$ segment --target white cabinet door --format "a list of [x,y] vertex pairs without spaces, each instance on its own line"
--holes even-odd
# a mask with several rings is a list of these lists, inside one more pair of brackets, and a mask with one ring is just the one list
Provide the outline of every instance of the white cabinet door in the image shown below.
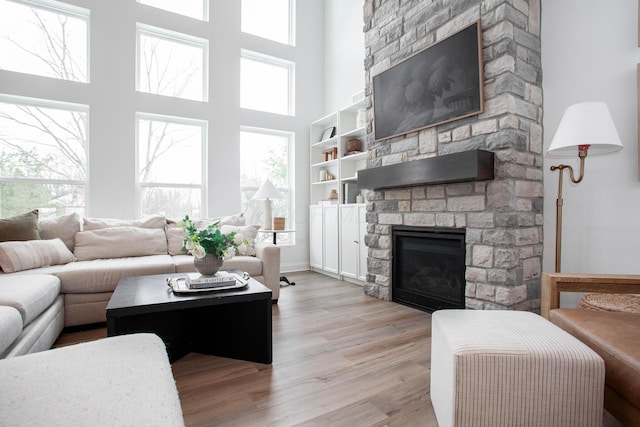
[[310,206],[309,222],[310,226],[309,240],[310,244],[310,267],[323,269],[323,207],[318,205],[318,206]]
[[358,205],[344,205],[340,207],[340,261],[340,274],[354,279],[358,279],[358,267],[359,263],[358,256],[358,236],[359,232],[358,219]]
[[338,229],[338,206],[325,206],[323,214],[324,250],[324,269],[325,271],[337,274],[339,273],[339,252]]
[[359,219],[358,224],[359,233],[358,236],[358,252],[359,262],[358,275],[358,279],[366,282],[368,249],[365,243],[365,237],[367,233],[366,206],[358,206],[358,215]]

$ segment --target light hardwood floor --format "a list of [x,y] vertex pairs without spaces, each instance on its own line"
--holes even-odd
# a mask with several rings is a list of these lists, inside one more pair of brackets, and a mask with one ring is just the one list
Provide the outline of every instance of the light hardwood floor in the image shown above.
[[[332,279],[318,273],[305,272],[287,275],[297,285],[282,288],[278,304],[273,306],[273,365],[266,365],[192,353],[172,364],[181,400],[187,426],[299,426],[437,426],[429,395],[430,333],[430,315],[418,310],[365,296],[361,287]],[[104,328],[63,334],[57,346],[100,338],[107,334]],[[226,325],[210,325],[215,329]]]

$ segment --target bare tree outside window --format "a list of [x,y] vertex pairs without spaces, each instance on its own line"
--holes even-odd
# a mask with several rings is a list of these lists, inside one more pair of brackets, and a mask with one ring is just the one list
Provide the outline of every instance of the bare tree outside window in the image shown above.
[[195,217],[203,217],[203,161],[204,143],[206,136],[206,123],[201,121],[138,114],[138,157],[140,196],[140,211],[142,215],[163,214],[168,217],[179,219],[186,214]]
[[43,5],[42,7],[4,0],[0,0],[0,69],[8,70],[80,82],[88,82],[88,24],[89,10],[68,6],[61,10]]
[[[87,178],[87,134],[88,106],[74,106],[49,100],[36,100],[0,95],[0,216],[8,216],[39,207],[43,215],[58,215],[73,211],[83,212],[85,207],[85,185]],[[88,10],[83,17],[81,9],[73,6],[57,8],[58,2],[43,2],[41,7],[36,0],[26,3],[0,0],[0,52],[10,52],[12,55],[0,55],[0,68],[83,82],[87,82]],[[170,96],[204,100],[206,92],[206,42],[190,38],[182,43],[168,36],[164,38],[147,35],[141,39],[140,71],[147,92]],[[140,192],[143,213],[162,213],[170,204],[184,211],[187,205],[190,211],[202,213],[202,180],[186,183],[165,176],[153,177],[154,171],[173,170],[163,159],[181,157],[175,154],[189,152],[184,142],[193,137],[165,122],[155,126],[150,120],[147,124],[147,150],[142,158],[145,164],[140,167],[141,181],[149,185]],[[201,178],[202,172],[202,128],[198,126],[198,153],[189,153],[191,162],[195,162]],[[174,186],[169,188],[156,185],[166,179]],[[193,171],[195,167],[191,166],[183,170]]]
[[[0,216],[8,216],[18,214],[30,209],[39,208],[43,216],[85,210],[86,155],[88,107],[48,101],[0,95]],[[88,10],[61,3],[32,1],[28,3],[0,0],[0,68],[8,70],[80,82],[88,82]]]
[[86,179],[86,144],[87,114],[86,107],[77,106],[73,109],[55,108],[53,103],[46,107],[35,103],[29,104],[10,102],[0,102],[0,214],[4,216],[17,214],[29,209],[40,208],[43,214],[59,214],[71,211],[83,211],[85,202],[84,187]]
[[161,95],[203,101],[207,100],[207,49],[208,41],[185,35],[170,32],[139,24],[138,33],[138,91]]

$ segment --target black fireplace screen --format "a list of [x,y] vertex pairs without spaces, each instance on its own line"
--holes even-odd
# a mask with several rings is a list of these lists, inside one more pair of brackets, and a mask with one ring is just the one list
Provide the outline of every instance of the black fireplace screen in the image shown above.
[[438,228],[395,226],[393,230],[392,300],[407,305],[431,312],[442,308],[464,308],[465,274],[465,229]]

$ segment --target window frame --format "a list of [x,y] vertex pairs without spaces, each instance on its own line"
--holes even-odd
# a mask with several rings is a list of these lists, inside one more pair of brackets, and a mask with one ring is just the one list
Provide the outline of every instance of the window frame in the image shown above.
[[[289,224],[295,224],[295,159],[295,131],[290,131],[259,127],[255,126],[241,125],[239,129],[240,139],[240,151],[242,148],[241,136],[242,132],[283,137],[287,139],[287,199],[287,219]],[[290,241],[283,243],[278,242],[279,246],[296,245],[295,233],[286,233]],[[244,189],[249,187],[244,187],[240,181],[240,193],[242,194]],[[272,237],[269,233],[267,240],[271,241]],[[292,229],[290,225],[287,229]]]
[[200,19],[193,16],[170,10],[143,2],[143,0],[136,0],[139,4],[169,13],[175,14],[181,16],[205,22],[209,22],[210,0],[203,0],[203,15]]
[[[240,108],[245,110],[258,111],[264,113],[295,117],[295,74],[296,62],[264,54],[246,49],[241,49],[240,58],[241,62],[240,71]],[[242,106],[242,59],[246,59],[271,65],[281,67],[286,69],[288,73],[288,109],[287,113],[282,113],[270,111],[258,110],[251,108]]]
[[243,31],[242,28],[242,11],[243,5],[242,2],[240,6],[241,14],[241,20],[240,29],[243,34],[246,34],[276,43],[283,44],[288,46],[295,47],[296,45],[296,0],[288,0],[288,40],[285,42],[283,42],[252,33]]
[[[139,93],[155,96],[162,96],[170,98],[196,102],[209,102],[209,40],[188,34],[170,30],[163,28],[137,22],[135,40],[136,46],[135,69],[135,90]],[[143,33],[148,36],[157,38],[166,41],[185,45],[202,49],[203,55],[203,66],[202,99],[195,99],[157,93],[147,92],[141,89],[141,77],[140,73],[141,55],[141,36]]]
[[[139,217],[142,217],[142,188],[149,188],[199,189],[201,192],[201,207],[202,217],[208,216],[208,199],[207,195],[208,189],[208,170],[207,166],[208,146],[208,130],[209,124],[207,120],[196,119],[192,118],[161,114],[142,112],[135,112],[135,176],[136,210]],[[140,120],[147,120],[174,123],[177,124],[195,126],[201,126],[202,130],[201,145],[201,167],[202,173],[201,180],[201,184],[190,184],[163,182],[144,183],[140,181]]]
[[26,184],[82,186],[83,188],[85,205],[83,211],[88,211],[90,203],[89,185],[90,169],[90,106],[85,104],[73,103],[62,101],[0,93],[0,102],[8,104],[17,104],[27,106],[55,109],[84,113],[86,116],[85,121],[86,125],[84,146],[85,154],[85,165],[86,175],[85,180],[49,179],[26,177],[27,178],[6,177],[0,176],[0,183],[13,183]]
[[85,70],[86,76],[86,80],[70,80],[53,76],[37,74],[23,71],[6,70],[28,75],[48,78],[52,78],[57,80],[88,84],[91,83],[91,11],[90,9],[55,0],[6,0],[11,2],[24,5],[28,7],[36,8],[58,14],[62,14],[82,20],[86,21],[86,66]]

